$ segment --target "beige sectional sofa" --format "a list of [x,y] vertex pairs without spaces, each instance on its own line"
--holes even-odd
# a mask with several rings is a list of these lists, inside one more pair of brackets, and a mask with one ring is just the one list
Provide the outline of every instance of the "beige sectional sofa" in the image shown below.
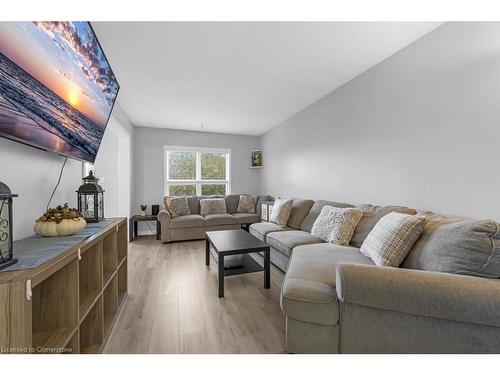
[[423,233],[399,268],[376,266],[372,260],[360,253],[359,247],[380,218],[392,211],[416,215],[415,209],[395,206],[381,207],[369,205],[357,206],[364,212],[348,247],[327,243],[311,235],[310,231],[323,206],[352,207],[350,204],[326,201],[311,201],[295,199],[291,217],[293,226],[281,227],[272,223],[255,223],[250,226],[250,233],[271,245],[271,261],[286,273],[281,291],[281,308],[286,317],[286,350],[293,353],[500,353],[500,225],[490,220],[476,221],[444,218],[429,214],[429,220]]
[[[161,239],[163,243],[175,241],[203,239],[206,231],[237,229],[249,224],[259,222],[261,214],[261,202],[272,198],[266,195],[257,197],[256,202],[256,213],[237,213],[240,195],[235,194],[224,196],[188,196],[187,198],[190,211],[189,215],[179,216],[172,218],[168,210],[165,208],[160,211],[158,216],[161,226]],[[200,200],[204,198],[225,198],[227,213],[223,214],[200,215]]]

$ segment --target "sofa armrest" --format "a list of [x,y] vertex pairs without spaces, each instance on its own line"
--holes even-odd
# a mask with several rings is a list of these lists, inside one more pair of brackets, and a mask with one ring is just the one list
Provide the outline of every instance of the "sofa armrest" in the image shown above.
[[158,214],[158,221],[160,222],[161,228],[161,238],[162,242],[170,242],[171,240],[171,230],[170,225],[171,217],[169,212],[165,209],[161,209]]
[[396,268],[365,265],[344,264],[337,266],[336,279],[337,294],[342,303],[350,303],[384,310],[448,320],[500,327],[500,280],[452,274]]
[[165,209],[161,209],[158,214],[158,220],[161,221],[170,221],[171,217],[169,211]]

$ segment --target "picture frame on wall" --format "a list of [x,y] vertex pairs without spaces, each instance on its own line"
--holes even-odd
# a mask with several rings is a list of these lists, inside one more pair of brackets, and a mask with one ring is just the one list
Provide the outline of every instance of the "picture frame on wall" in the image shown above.
[[254,150],[252,151],[251,152],[250,159],[251,163],[250,168],[261,168],[262,166],[262,151],[260,150]]

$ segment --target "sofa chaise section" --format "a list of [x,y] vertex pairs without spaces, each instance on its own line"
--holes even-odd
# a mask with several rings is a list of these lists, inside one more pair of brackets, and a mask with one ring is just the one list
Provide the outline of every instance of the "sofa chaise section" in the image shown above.
[[339,349],[339,330],[340,308],[336,287],[336,277],[335,270],[338,265],[348,263],[373,264],[370,258],[366,257],[360,253],[358,248],[325,243],[299,246],[293,249],[292,258],[283,283],[281,295],[281,307],[286,317],[287,334],[286,341],[286,351],[293,353],[337,353]]

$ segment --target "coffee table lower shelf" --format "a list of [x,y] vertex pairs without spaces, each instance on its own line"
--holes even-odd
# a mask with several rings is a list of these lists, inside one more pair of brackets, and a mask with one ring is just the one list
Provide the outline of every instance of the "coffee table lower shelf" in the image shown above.
[[[265,268],[258,263],[253,257],[247,254],[240,255],[224,256],[224,277],[232,276],[249,273],[260,272],[265,271]],[[211,250],[211,254],[214,258],[218,264],[217,256],[213,250]]]

